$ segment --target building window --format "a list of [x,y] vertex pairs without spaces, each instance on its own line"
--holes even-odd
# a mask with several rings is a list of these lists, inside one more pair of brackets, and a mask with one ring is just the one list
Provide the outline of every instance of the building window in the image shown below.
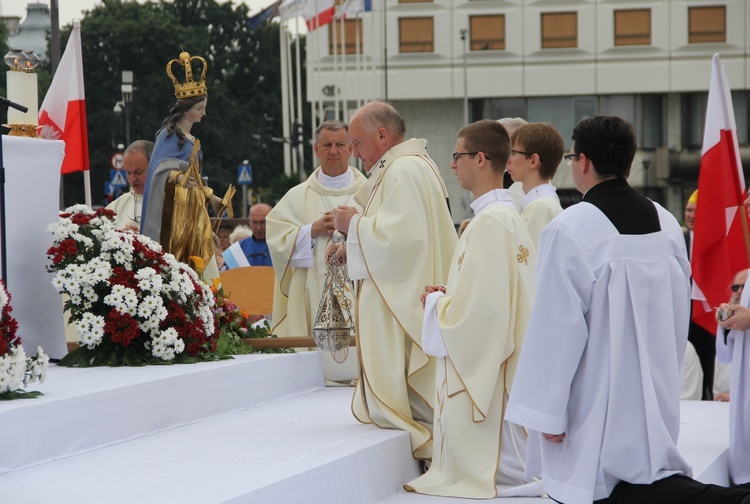
[[651,13],[650,9],[635,9],[633,10],[616,10],[614,13],[614,42],[615,46],[637,45],[651,45]]
[[341,26],[341,20],[334,20],[329,26],[329,54],[334,54],[334,48],[336,54],[357,54],[357,41],[359,41],[359,53],[363,54],[362,19],[353,19],[351,20],[344,20],[344,36],[342,45]]
[[483,15],[481,16],[470,16],[470,50],[474,51],[489,50],[505,50],[505,19],[504,15]]
[[434,19],[431,17],[420,17],[418,18],[403,18],[399,19],[399,50],[401,53],[422,52],[434,52]]
[[710,7],[693,7],[689,8],[689,43],[726,42],[726,6],[712,6]]
[[544,13],[541,15],[542,35],[542,48],[564,48],[577,47],[577,12],[563,12],[561,13]]

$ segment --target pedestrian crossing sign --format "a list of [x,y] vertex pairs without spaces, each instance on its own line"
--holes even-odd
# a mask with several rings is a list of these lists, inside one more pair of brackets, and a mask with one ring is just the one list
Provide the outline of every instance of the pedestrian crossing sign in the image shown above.
[[252,165],[248,164],[243,164],[238,166],[238,185],[247,185],[252,184]]

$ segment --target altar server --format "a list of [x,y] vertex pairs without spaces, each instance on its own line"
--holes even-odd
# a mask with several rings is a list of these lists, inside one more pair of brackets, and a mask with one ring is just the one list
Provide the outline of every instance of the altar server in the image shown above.
[[[510,151],[510,140],[504,127],[496,121],[483,120],[465,127],[459,131],[451,166],[463,188],[472,191],[474,215],[454,250],[447,286],[428,285],[420,298],[425,302],[423,337],[423,350],[437,359],[435,387],[434,441],[432,465],[425,474],[407,484],[405,489],[423,494],[470,498],[493,498],[503,490],[525,484],[523,464],[527,436],[521,427],[502,421],[534,295],[536,253],[530,236],[516,209],[510,191],[503,189],[503,175]],[[539,495],[543,493],[539,484],[532,484],[528,495]]]
[[677,450],[681,372],[688,326],[690,267],[680,226],[670,213],[633,190],[626,181],[636,149],[634,129],[620,118],[597,116],[581,121],[573,131],[573,149],[564,157],[571,164],[573,181],[584,196],[582,202],[565,210],[542,231],[539,242],[537,276],[538,288],[505,419],[530,428],[526,474],[542,476],[545,490],[554,499],[567,504],[588,504],[593,501],[650,503],[741,502],[743,492],[704,485],[687,477],[692,471]]
[[551,183],[561,161],[564,151],[564,143],[560,134],[551,123],[530,123],[518,127],[511,136],[512,146],[507,168],[513,180],[522,184],[524,195],[520,201],[522,219],[525,223],[532,238],[535,250],[538,243],[539,235],[544,227],[562,211],[556,189]]
[[421,347],[423,310],[417,295],[426,286],[446,282],[451,257],[457,241],[455,229],[448,207],[446,189],[438,168],[427,153],[427,142],[423,138],[404,141],[405,121],[393,106],[384,102],[371,102],[353,114],[348,131],[354,154],[361,159],[364,167],[371,175],[355,199],[363,208],[362,213],[350,205],[334,208],[334,224],[338,230],[348,234],[346,245],[349,277],[357,282],[358,291],[355,306],[357,344],[361,363],[352,408],[357,419],[383,427],[404,429],[410,433],[414,457],[429,460],[432,452],[431,426],[435,371],[434,360],[425,355]]

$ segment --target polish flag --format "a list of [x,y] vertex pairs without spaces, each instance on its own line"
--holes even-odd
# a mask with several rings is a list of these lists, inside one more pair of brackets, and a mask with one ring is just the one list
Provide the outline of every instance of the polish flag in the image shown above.
[[58,138],[65,142],[65,155],[60,173],[65,174],[78,171],[89,170],[89,161],[86,114],[82,65],[82,55],[80,29],[80,22],[75,20],[71,34],[51,84],[39,111],[39,125],[49,127],[56,133]]
[[335,14],[335,0],[286,0],[280,5],[279,12],[282,22],[300,16],[304,17],[309,32],[332,22]]
[[320,27],[331,23],[333,20],[335,12],[335,0],[318,0],[314,2],[315,6],[311,16],[304,16],[306,21],[308,32],[310,32]]
[[741,166],[736,127],[732,102],[726,71],[717,53],[713,57],[699,178],[699,194],[696,210],[692,258],[693,288],[693,321],[715,334],[717,328],[712,310],[728,300],[729,294],[728,287],[736,273],[749,267],[748,255],[750,240],[748,229],[748,217],[743,204],[746,197],[743,171]]

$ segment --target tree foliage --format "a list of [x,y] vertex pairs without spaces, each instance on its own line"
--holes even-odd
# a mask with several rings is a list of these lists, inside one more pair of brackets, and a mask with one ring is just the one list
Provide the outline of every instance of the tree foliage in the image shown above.
[[[177,57],[183,49],[193,55],[203,56],[208,62],[207,82],[209,99],[206,117],[190,131],[200,139],[204,154],[204,174],[209,177],[209,185],[222,195],[229,183],[236,181],[238,165],[246,158],[253,164],[255,184],[267,187],[283,172],[283,152],[279,144],[271,144],[265,149],[258,148],[252,134],[257,132],[260,119],[265,113],[275,118],[273,136],[281,136],[281,106],[279,48],[279,26],[274,24],[252,31],[247,27],[248,8],[243,4],[219,3],[215,0],[162,0],[137,3],[133,0],[104,0],[85,14],[81,22],[81,32],[91,167],[92,189],[95,201],[102,200],[104,183],[109,179],[109,160],[119,143],[125,143],[125,116],[113,113],[113,107],[121,98],[121,71],[133,70],[135,90],[130,108],[130,139],[152,139],[175,101],[173,87],[165,71],[166,62]],[[66,204],[83,200],[80,181],[66,181]],[[70,30],[68,25],[61,35],[61,40],[67,41]],[[239,206],[242,197],[236,196],[235,208]]]

